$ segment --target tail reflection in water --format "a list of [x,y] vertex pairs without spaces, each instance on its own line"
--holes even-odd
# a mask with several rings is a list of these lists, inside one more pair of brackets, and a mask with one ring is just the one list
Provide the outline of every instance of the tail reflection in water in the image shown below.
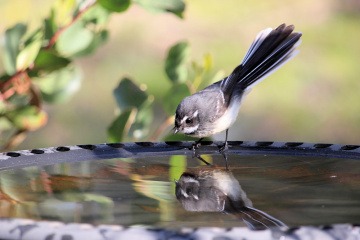
[[176,183],[176,197],[182,205],[186,211],[201,212],[221,212],[231,214],[244,221],[249,228],[253,230],[261,230],[269,228],[286,227],[284,223],[264,212],[252,207],[252,203],[243,190],[238,182],[230,171],[212,167],[202,167],[190,171],[184,172]]

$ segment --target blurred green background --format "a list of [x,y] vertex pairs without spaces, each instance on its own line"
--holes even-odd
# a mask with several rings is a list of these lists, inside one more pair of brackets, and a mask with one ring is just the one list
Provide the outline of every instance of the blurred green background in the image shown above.
[[[30,133],[25,141],[16,148],[21,149],[65,145],[107,142],[106,129],[114,118],[114,112],[116,105],[112,92],[123,76],[130,76],[138,82],[146,84],[150,93],[159,96],[164,95],[171,86],[164,73],[164,61],[168,48],[180,40],[188,40],[192,50],[192,58],[200,60],[205,53],[211,53],[214,59],[214,68],[218,70],[223,69],[227,75],[240,62],[257,33],[267,27],[277,27],[280,23],[294,24],[303,34],[299,55],[262,83],[258,85],[244,101],[237,121],[230,131],[229,140],[294,141],[321,142],[348,144],[359,144],[360,136],[360,15],[360,2],[356,0],[311,0],[295,1],[261,0],[257,1],[241,0],[218,1],[214,0],[186,1],[186,9],[183,21],[172,14],[153,14],[133,4],[127,12],[112,15],[109,26],[110,40],[89,57],[77,59],[76,64],[81,66],[83,78],[81,89],[68,102],[44,107],[49,114],[49,123],[40,130]],[[27,22],[34,28],[39,25],[41,20],[48,15],[53,1],[45,0],[0,0],[0,30],[3,34],[5,29],[19,22]],[[223,140],[225,134],[218,134],[214,139]]]

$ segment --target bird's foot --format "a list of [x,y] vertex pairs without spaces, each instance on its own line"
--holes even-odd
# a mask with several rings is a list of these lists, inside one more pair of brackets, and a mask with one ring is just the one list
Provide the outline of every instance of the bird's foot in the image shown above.
[[219,147],[219,152],[222,154],[228,150],[228,142],[227,141],[224,143],[225,144]]
[[202,139],[199,140],[193,143],[191,147],[188,149],[193,151],[192,158],[196,158],[198,159],[207,165],[211,165],[211,164],[201,157],[201,156],[197,151],[197,149],[199,149],[201,145],[201,141]]
[[199,149],[201,145],[201,142],[202,138],[197,141],[195,141],[189,149],[190,150],[191,150],[195,153],[197,149]]

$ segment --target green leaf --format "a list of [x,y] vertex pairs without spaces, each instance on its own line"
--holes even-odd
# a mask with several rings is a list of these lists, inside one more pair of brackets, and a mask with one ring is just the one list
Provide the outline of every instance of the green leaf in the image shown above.
[[6,114],[8,118],[12,123],[15,126],[19,129],[34,130],[35,130],[41,127],[46,124],[47,120],[47,115],[45,111],[41,110],[34,106],[27,106],[11,111]]
[[94,53],[95,50],[100,46],[106,42],[108,38],[108,32],[107,30],[103,30],[98,33],[94,33],[94,36],[91,43],[84,49],[81,51],[73,55],[73,57],[77,57],[84,56]]
[[26,93],[22,94],[15,94],[10,97],[7,102],[8,106],[8,109],[12,109],[16,107],[24,106],[29,105],[29,104],[32,99],[30,94],[29,93]]
[[59,52],[61,55],[68,56],[72,56],[86,49],[92,42],[94,37],[93,32],[88,29],[84,26],[83,22],[79,21],[77,21],[63,32],[58,39],[56,44],[56,48]]
[[134,2],[138,4],[144,8],[150,11],[157,12],[170,12],[181,18],[183,17],[183,13],[185,9],[185,4],[183,0],[134,0]]
[[136,114],[136,110],[134,109],[129,109],[124,111],[112,122],[112,123],[108,129],[108,141],[111,142],[120,142],[123,140],[124,136],[128,133],[130,126],[132,123],[134,119],[134,114]]
[[150,131],[150,127],[153,120],[153,106],[152,106],[154,98],[152,96],[148,98],[148,99],[138,110],[134,121],[131,126],[130,130],[128,134],[131,138],[136,139],[136,140],[143,139],[148,135]]
[[190,91],[187,85],[183,83],[180,84],[177,84],[172,87],[166,94],[164,97],[163,104],[164,110],[170,115],[174,115],[175,112],[177,107],[184,97],[191,95],[190,92]]
[[3,58],[4,60],[4,66],[5,70],[8,75],[13,75],[16,71],[16,62],[17,56],[19,52],[19,47],[21,40],[22,36],[26,33],[27,27],[25,24],[16,24],[15,26],[5,31],[5,46]]
[[103,7],[108,10],[114,12],[122,12],[128,9],[130,5],[131,1],[129,0],[98,0],[97,2]]
[[35,67],[34,66],[34,71],[43,71],[47,73],[66,67],[71,61],[68,59],[60,56],[54,51],[42,49],[39,53],[34,63]]
[[34,83],[38,85],[42,95],[44,101],[51,103],[59,102],[63,102],[69,99],[79,88],[81,84],[81,74],[79,70],[74,67],[70,66],[60,70],[52,72],[45,77],[39,78],[34,78]]
[[148,135],[153,118],[153,112],[152,105],[154,100],[153,96],[148,96],[146,92],[142,88],[137,86],[133,81],[127,78],[123,78],[120,82],[119,86],[114,90],[114,95],[121,113],[112,124],[109,129],[108,132],[109,139],[112,141],[121,141],[126,135],[132,139],[141,139]]
[[183,155],[172,155],[169,160],[170,169],[169,170],[169,181],[171,181],[178,180],[182,174],[182,173],[186,171],[187,161],[187,157]]
[[8,80],[11,76],[7,75],[8,74],[4,74],[0,76],[0,82],[4,82]]
[[42,45],[42,43],[43,35],[42,30],[38,30],[26,41],[25,46],[18,55],[16,61],[16,67],[18,71],[24,70],[30,66],[34,61],[38,54]]
[[212,55],[208,53],[209,54],[205,54],[203,57],[203,67],[205,72],[210,71],[213,67],[213,60]]
[[106,27],[110,15],[110,11],[109,11],[100,5],[96,4],[90,8],[84,13],[81,20],[87,23],[91,23],[96,24],[97,27]]
[[113,93],[116,99],[118,107],[119,107],[120,111],[123,111],[130,108],[140,108],[148,98],[148,97],[147,93],[136,85],[131,79],[127,78],[123,78],[120,82],[118,86],[114,91]]
[[44,39],[49,40],[53,37],[57,29],[56,23],[55,22],[54,9],[52,9],[49,17],[45,19],[44,20],[43,27],[44,25]]
[[[4,131],[13,129],[13,126],[9,120],[4,117],[0,117],[0,132],[3,132]],[[3,140],[4,139],[0,140],[3,141]]]
[[179,83],[184,82],[187,80],[188,74],[187,63],[189,59],[190,49],[189,44],[186,42],[180,42],[169,49],[168,55],[165,62],[165,71],[169,79],[174,83]]
[[202,89],[210,84],[220,80],[224,77],[224,73],[219,71],[214,73],[214,71],[212,71],[213,67],[213,60],[211,55],[206,53],[203,57],[203,59],[202,63],[192,62],[190,70],[191,74],[190,80],[191,79],[193,81],[190,81],[192,86],[192,90],[198,91],[196,90],[201,89]]

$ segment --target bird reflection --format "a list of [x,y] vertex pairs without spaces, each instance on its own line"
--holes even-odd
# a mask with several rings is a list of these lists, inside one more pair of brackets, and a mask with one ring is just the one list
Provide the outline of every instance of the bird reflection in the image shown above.
[[195,212],[221,212],[231,214],[244,221],[249,228],[253,230],[261,230],[269,228],[286,227],[284,223],[264,212],[252,207],[252,203],[243,190],[238,182],[230,171],[209,166],[195,169],[183,173],[178,181],[176,181],[176,197],[183,206],[185,210]]

